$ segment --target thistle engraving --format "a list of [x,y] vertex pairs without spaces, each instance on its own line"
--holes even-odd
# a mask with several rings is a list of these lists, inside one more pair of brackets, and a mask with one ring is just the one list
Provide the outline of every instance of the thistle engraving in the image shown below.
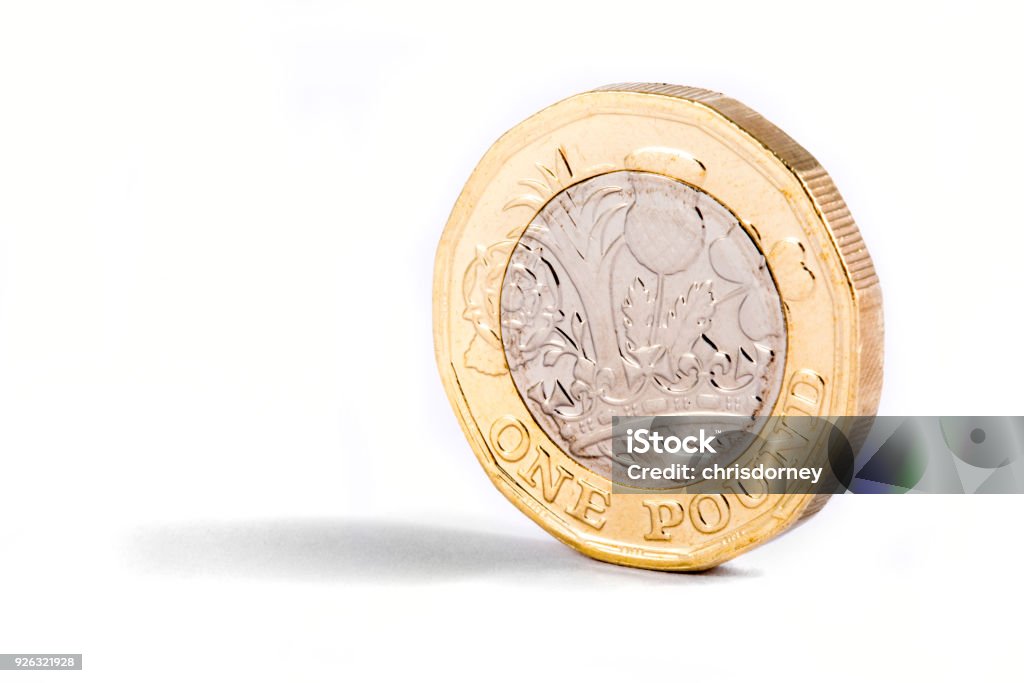
[[652,173],[619,170],[564,187],[545,204],[512,251],[500,292],[501,340],[512,378],[532,413],[551,438],[577,461],[604,475],[610,471],[612,415],[703,413],[754,417],[771,408],[779,391],[785,347],[785,331],[780,299],[760,251],[734,216],[712,197],[684,183]]

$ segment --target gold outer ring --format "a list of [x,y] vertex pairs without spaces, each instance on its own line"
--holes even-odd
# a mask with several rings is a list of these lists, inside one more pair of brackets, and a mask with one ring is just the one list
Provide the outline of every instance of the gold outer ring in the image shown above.
[[512,382],[500,339],[500,287],[513,248],[540,208],[565,187],[603,173],[628,169],[662,174],[699,187],[733,211],[763,254],[783,302],[787,339],[782,388],[771,415],[859,416],[875,414],[882,384],[882,306],[878,279],[858,229],[832,180],[815,159],[782,131],[739,102],[707,90],[659,84],[620,84],[570,97],[534,115],[501,137],[483,157],[457,200],[437,249],[434,284],[434,330],[436,357],[446,392],[471,446],[494,485],[522,511],[557,538],[591,557],[624,565],[671,570],[699,570],[713,567],[775,536],[822,507],[828,496],[805,494],[771,495],[756,499],[736,494],[613,494],[611,482],[576,463],[555,445],[533,418]]

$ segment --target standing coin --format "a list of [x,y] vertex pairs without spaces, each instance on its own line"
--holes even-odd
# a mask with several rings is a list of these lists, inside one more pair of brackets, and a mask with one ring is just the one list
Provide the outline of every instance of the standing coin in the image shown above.
[[878,280],[860,234],[832,181],[816,161],[784,133],[740,103],[710,91],[657,84],[625,84],[577,95],[543,110],[504,135],[482,158],[456,203],[437,250],[434,287],[434,331],[437,359],[446,391],[474,451],[493,483],[520,509],[557,538],[595,558],[626,565],[673,570],[707,569],[775,536],[821,507],[828,497],[809,493],[753,496],[729,492],[621,491],[612,485],[612,419],[652,414],[736,418],[873,415],[881,387],[882,312]]

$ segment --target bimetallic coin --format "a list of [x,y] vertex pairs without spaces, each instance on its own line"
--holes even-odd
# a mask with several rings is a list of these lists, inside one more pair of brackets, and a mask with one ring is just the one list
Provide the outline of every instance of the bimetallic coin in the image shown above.
[[633,83],[571,97],[535,115],[502,137],[479,163],[453,210],[436,255],[434,320],[437,357],[445,388],[477,456],[498,489],[550,533],[590,556],[620,564],[675,570],[705,569],[767,540],[819,508],[827,498],[810,494],[745,495],[740,492],[622,491],[612,485],[612,419],[656,415],[751,420],[768,417],[869,415],[875,412],[881,383],[881,300],[877,279],[859,233],[829,177],[805,150],[744,105],[707,90]]

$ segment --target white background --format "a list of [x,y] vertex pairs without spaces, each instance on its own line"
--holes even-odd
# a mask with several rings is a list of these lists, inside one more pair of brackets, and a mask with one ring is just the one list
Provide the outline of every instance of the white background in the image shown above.
[[84,652],[85,671],[36,675],[46,680],[363,680],[443,676],[473,680],[714,678],[1008,677],[1019,658],[1020,497],[845,497],[798,530],[707,575],[685,576],[627,570],[578,557],[524,518],[488,484],[448,408],[433,362],[430,312],[433,253],[449,210],[478,158],[502,132],[554,100],[603,84],[637,79],[697,85],[725,92],[766,115],[816,155],[843,191],[875,259],[887,306],[885,414],[1022,414],[1020,159],[1020,20],[995,3],[751,3],[517,2],[502,3],[269,2],[4,2],[0,20],[0,652]]

